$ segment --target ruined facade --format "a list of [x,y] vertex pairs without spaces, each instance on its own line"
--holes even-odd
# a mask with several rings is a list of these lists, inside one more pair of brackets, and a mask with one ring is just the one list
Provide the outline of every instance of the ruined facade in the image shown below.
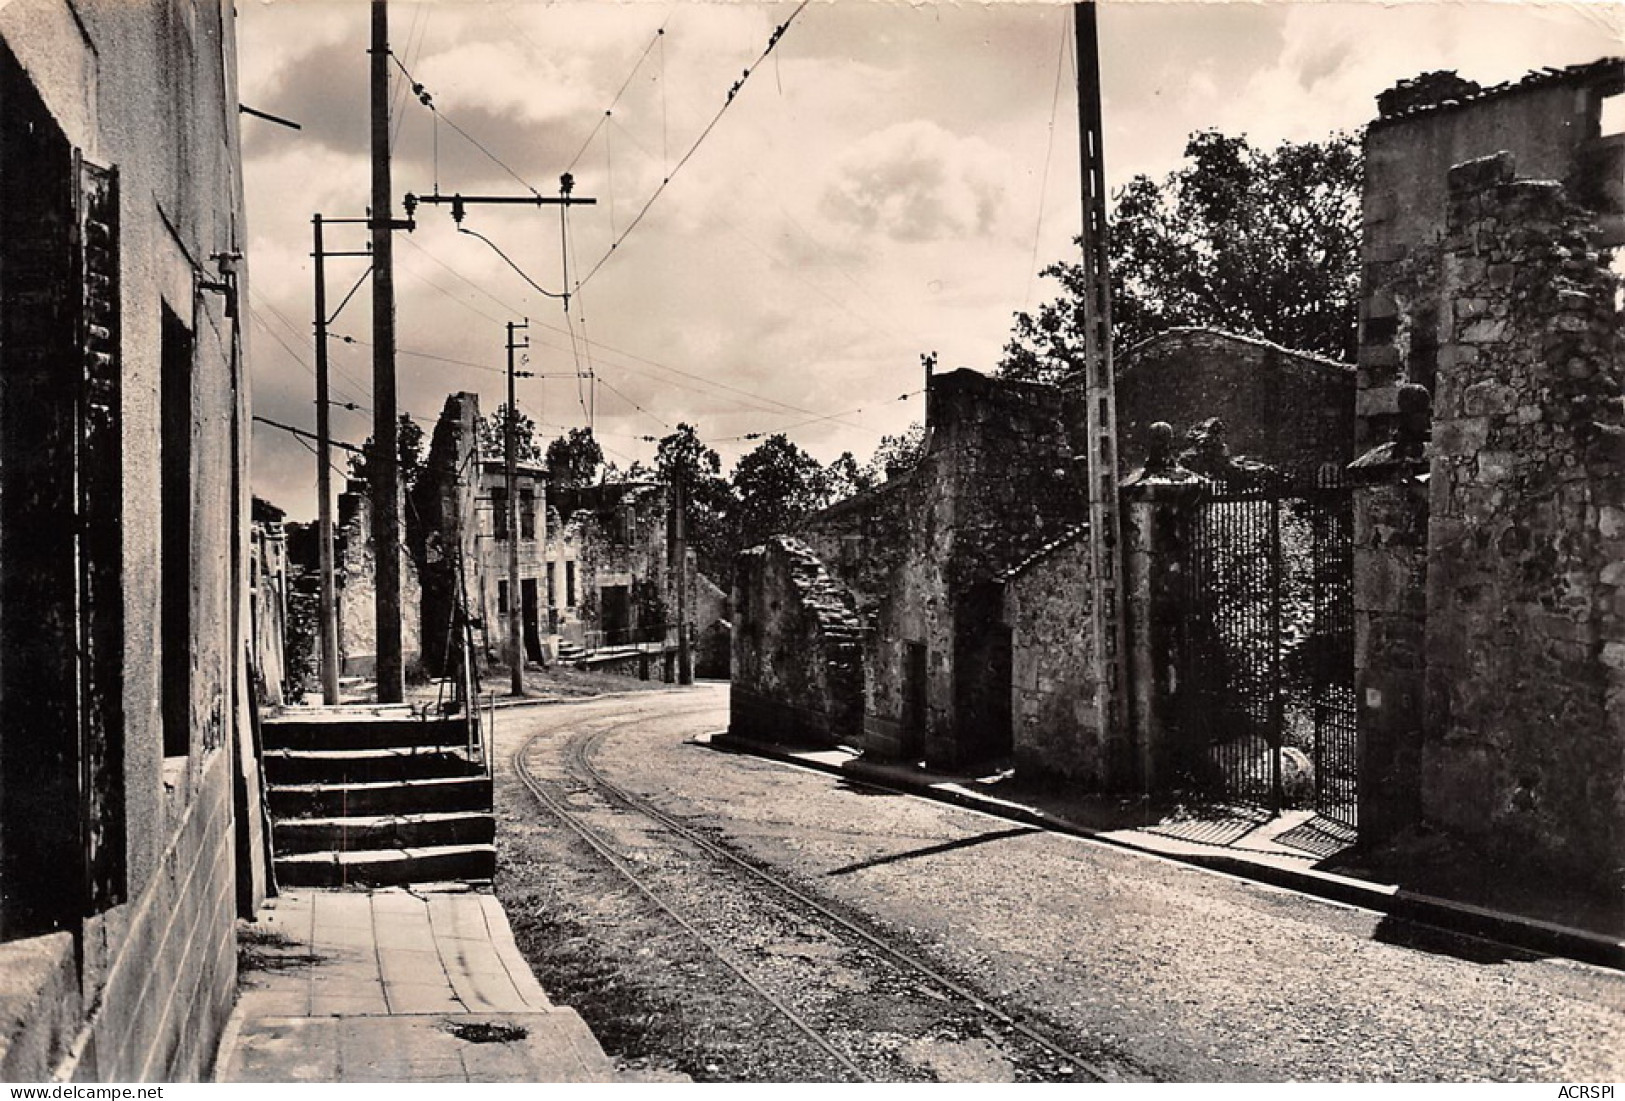
[[[926,452],[916,469],[880,488],[814,515],[794,535],[847,595],[863,626],[863,726],[843,734],[874,754],[950,764],[1009,754],[1013,750],[1011,628],[1001,619],[1002,574],[1080,522],[1084,499],[1066,433],[1062,392],[1050,386],[992,380],[971,370],[933,377],[928,392]],[[751,586],[775,575],[751,565],[736,588],[735,695],[744,700],[771,698],[772,678],[752,673],[747,641],[759,629],[749,618],[767,600],[788,609],[789,593],[761,595]],[[734,716],[739,734],[772,737],[776,733],[757,702]],[[795,704],[830,714],[845,713],[846,700],[832,698],[819,705]],[[819,661],[814,654],[791,647],[782,651],[786,661]]]
[[254,912],[264,883],[246,655],[250,646],[246,374],[242,323],[247,301],[232,5],[211,0],[20,0],[0,8],[0,1079],[195,1080],[205,1075],[235,992],[235,915]]
[[[1426,94],[1441,76],[1396,88],[1367,136],[1367,217],[1358,432],[1373,448],[1355,467],[1369,484],[1356,496],[1356,596],[1363,795],[1374,840],[1436,827],[1514,863],[1617,887],[1625,880],[1625,576],[1625,419],[1618,286],[1606,249],[1621,244],[1625,138],[1600,133],[1601,101],[1625,90],[1625,61],[1539,74],[1493,90],[1452,82],[1448,99]],[[1402,402],[1422,405],[1430,392],[1431,442],[1424,448],[1400,434]]]
[[[364,481],[350,479],[339,497],[335,539],[335,571],[340,669],[344,676],[371,677],[376,665],[376,551],[372,536],[370,491]],[[408,671],[419,665],[422,657],[421,624],[422,597],[416,562],[403,546],[400,589],[402,653]]]

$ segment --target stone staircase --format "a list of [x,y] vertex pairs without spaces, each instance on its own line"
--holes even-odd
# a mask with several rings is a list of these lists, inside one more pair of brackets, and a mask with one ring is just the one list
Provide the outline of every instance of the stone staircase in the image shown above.
[[293,886],[385,885],[446,880],[490,880],[495,868],[492,784],[478,752],[468,752],[466,729],[460,717],[424,719],[403,707],[293,709],[263,722],[264,757],[278,884]]
[[573,664],[587,655],[587,651],[577,643],[561,639],[558,643],[556,650],[557,660],[563,664]]

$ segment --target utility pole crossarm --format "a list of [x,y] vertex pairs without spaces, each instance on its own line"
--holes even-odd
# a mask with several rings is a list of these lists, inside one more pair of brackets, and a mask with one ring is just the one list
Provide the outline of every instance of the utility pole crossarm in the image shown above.
[[583,206],[597,205],[597,198],[573,196],[567,192],[558,196],[545,196],[537,194],[518,196],[466,195],[457,194],[445,195],[436,192],[428,195],[406,194],[403,199],[403,206],[409,219],[414,215],[416,207],[421,204],[438,205],[450,205],[453,219],[459,224],[464,220],[467,206],[474,205]]

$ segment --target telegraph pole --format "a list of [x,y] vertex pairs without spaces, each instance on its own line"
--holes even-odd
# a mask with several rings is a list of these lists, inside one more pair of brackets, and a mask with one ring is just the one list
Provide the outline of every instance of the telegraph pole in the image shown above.
[[528,330],[528,319],[520,323],[507,322],[507,405],[504,429],[504,454],[508,543],[507,547],[508,605],[507,610],[509,654],[512,695],[524,696],[520,577],[519,564],[519,516],[517,485],[517,422],[515,352],[529,347],[528,336],[522,345],[515,340],[515,330]]
[[371,237],[375,268],[373,291],[373,363],[374,451],[371,460],[372,533],[375,555],[376,690],[378,703],[398,703],[404,699],[401,607],[401,509],[397,409],[395,323],[392,234],[396,228],[391,203],[388,12],[387,0],[371,0],[370,90],[371,94]]
[[1110,739],[1127,732],[1127,691],[1124,613],[1122,599],[1122,549],[1116,438],[1115,384],[1111,340],[1111,302],[1096,13],[1096,2],[1074,3],[1082,196],[1082,231],[1080,235],[1084,281],[1082,300],[1089,484],[1088,488],[1093,609],[1092,624],[1101,732]]

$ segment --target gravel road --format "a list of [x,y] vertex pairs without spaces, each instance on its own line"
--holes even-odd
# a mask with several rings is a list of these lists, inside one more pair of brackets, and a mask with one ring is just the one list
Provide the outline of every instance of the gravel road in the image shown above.
[[[756,862],[782,870],[802,886],[924,952],[997,1002],[1058,1032],[1075,1051],[1095,1052],[1109,1076],[1184,1081],[1615,1081],[1625,1078],[1625,975],[1458,936],[1374,914],[778,764],[709,750],[691,740],[726,726],[726,685],[705,686],[503,713],[498,727],[499,771],[533,734],[552,747],[592,724],[608,731],[595,759],[605,774]],[[538,970],[551,993],[585,959],[614,979],[653,1019],[677,1013],[675,1040],[651,1020],[638,1035],[605,1042],[634,1065],[719,1078],[825,1077],[827,1071],[791,1059],[775,1075],[762,1052],[740,1054],[739,998],[709,1000],[698,987],[726,980],[693,957],[680,962],[692,971],[677,983],[650,943],[617,943],[612,927],[636,909],[593,855],[577,851],[510,775],[499,775],[499,890],[529,951],[547,956]],[[925,1078],[1050,1077],[959,1029],[955,1042],[912,1061]],[[694,907],[752,890],[749,884],[673,857],[665,879]],[[622,812],[613,823],[629,850],[661,844],[659,830]],[[569,787],[539,748],[537,772]],[[571,797],[606,823],[610,813],[577,791]],[[748,908],[727,919],[730,925],[771,920]],[[713,1037],[737,1058],[727,1067],[708,1048]],[[608,1003],[594,1030],[621,1029]],[[558,953],[559,929],[567,929],[576,955]],[[800,964],[819,965],[819,951],[809,949]]]

